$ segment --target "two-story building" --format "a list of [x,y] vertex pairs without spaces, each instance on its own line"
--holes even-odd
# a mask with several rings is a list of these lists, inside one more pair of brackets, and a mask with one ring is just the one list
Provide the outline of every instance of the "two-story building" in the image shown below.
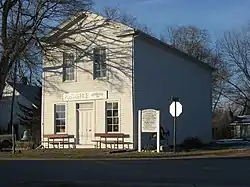
[[[132,142],[133,148],[137,147],[138,122],[137,115],[139,109],[152,108],[161,110],[160,123],[166,129],[170,131],[170,145],[172,137],[172,118],[168,111],[172,96],[178,96],[183,106],[183,112],[177,121],[177,144],[181,143],[186,137],[197,136],[204,142],[209,142],[212,138],[212,117],[211,108],[212,68],[206,64],[197,60],[151,36],[135,29],[92,13],[85,13],[61,25],[63,32],[52,32],[46,40],[56,44],[44,57],[42,109],[42,137],[47,134],[58,134],[62,133],[75,135],[77,147],[82,148],[94,147],[94,133],[110,133],[121,132],[129,135],[126,141]],[[142,142],[146,142],[148,135],[144,134]]]

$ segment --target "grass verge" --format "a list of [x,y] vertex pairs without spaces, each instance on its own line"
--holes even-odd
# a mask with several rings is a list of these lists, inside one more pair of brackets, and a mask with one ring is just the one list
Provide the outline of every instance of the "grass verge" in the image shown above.
[[250,154],[250,150],[236,149],[225,149],[219,150],[199,151],[185,152],[173,153],[169,153],[143,152],[139,153],[135,151],[131,152],[114,153],[110,154],[110,150],[90,149],[47,149],[43,150],[33,150],[21,151],[21,153],[12,154],[11,152],[0,152],[0,159],[4,159],[8,158],[19,159],[110,159],[131,158],[167,158],[186,157],[205,156],[203,157],[210,156],[222,156],[233,155],[238,153],[242,153],[244,152]]

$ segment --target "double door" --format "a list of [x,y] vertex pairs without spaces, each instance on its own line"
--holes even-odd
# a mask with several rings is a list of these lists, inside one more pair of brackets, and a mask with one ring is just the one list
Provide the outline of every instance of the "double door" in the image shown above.
[[79,143],[82,144],[92,144],[93,136],[94,138],[94,111],[93,102],[89,102],[85,103],[79,103],[78,106],[78,115],[79,121],[78,119],[79,129],[78,127],[79,133],[78,131],[79,137]]

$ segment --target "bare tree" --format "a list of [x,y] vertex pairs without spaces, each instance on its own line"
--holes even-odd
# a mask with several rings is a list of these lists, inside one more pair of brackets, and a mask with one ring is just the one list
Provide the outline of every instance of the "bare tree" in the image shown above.
[[[0,63],[1,67],[0,88],[0,99],[1,99],[4,87],[4,83],[8,77],[15,73],[20,77],[28,73],[30,77],[33,76],[35,80],[39,79],[43,70],[41,60],[42,58],[51,63],[49,68],[45,67],[44,71],[53,71],[53,73],[62,74],[63,65],[62,64],[62,54],[67,50],[78,54],[74,65],[76,69],[92,74],[92,70],[78,66],[79,62],[92,60],[93,56],[91,49],[95,46],[99,46],[108,45],[108,67],[109,75],[113,77],[116,81],[110,79],[104,80],[113,86],[120,87],[124,84],[123,77],[114,72],[120,71],[125,77],[130,77],[131,68],[124,61],[132,58],[131,50],[129,44],[131,41],[118,35],[134,31],[125,25],[128,25],[149,32],[149,28],[139,24],[133,16],[126,14],[122,14],[119,9],[106,8],[103,13],[106,17],[104,18],[96,14],[93,19],[89,20],[90,10],[92,5],[91,0],[61,0],[56,1],[52,0],[21,1],[15,1],[7,0],[2,2],[0,9],[2,18],[8,20],[2,23],[1,31],[7,35],[2,38],[1,49],[1,59]],[[120,33],[116,33],[117,37],[110,37],[104,33],[108,30],[116,31],[120,29]],[[19,72],[13,72],[13,64],[18,63]],[[57,82],[45,83],[56,89]],[[115,21],[126,24],[113,23]],[[8,43],[4,42],[7,37]]]
[[153,35],[153,34],[150,28],[146,25],[138,22],[137,18],[132,15],[127,13],[123,13],[118,7],[105,7],[103,11],[100,14],[114,21],[117,21],[124,24],[142,31],[148,34]]
[[5,82],[8,76],[10,71],[15,63],[18,63],[19,68],[29,69],[30,70],[39,66],[41,67],[41,59],[39,56],[41,48],[40,42],[41,38],[47,34],[52,29],[59,29],[55,26],[78,12],[89,10],[93,4],[88,0],[25,0],[27,1],[19,0],[2,0],[0,3],[0,14],[1,18],[0,25],[1,36],[0,43],[0,99],[2,98],[3,90],[5,86]]
[[213,110],[214,112],[221,98],[222,92],[223,92],[224,78],[226,75],[226,70],[223,65],[221,56],[217,48],[213,46],[213,42],[211,41],[210,36],[207,30],[198,28],[192,25],[190,26],[183,26],[169,27],[163,32],[161,36],[161,40],[168,43],[174,47],[201,61],[208,64],[216,70],[213,73],[212,81],[213,91]]
[[47,92],[53,92],[57,90],[58,95],[65,91],[62,87],[58,86],[62,81],[61,77],[62,77],[64,65],[63,62],[63,57],[64,53],[70,53],[75,56],[73,66],[76,72],[80,72],[78,78],[81,76],[85,76],[84,80],[86,79],[93,80],[94,75],[93,72],[93,63],[94,59],[93,52],[93,48],[105,48],[107,55],[105,56],[107,63],[104,65],[108,75],[106,79],[98,79],[98,83],[103,86],[105,85],[112,89],[115,89],[122,92],[126,84],[130,84],[126,80],[131,80],[132,72],[131,66],[132,56],[131,50],[132,34],[134,33],[134,29],[115,21],[111,18],[103,17],[97,14],[87,12],[83,12],[64,23],[59,30],[53,31],[42,40],[43,53],[45,65],[44,72],[48,81],[44,85],[46,88]]
[[224,37],[219,41],[221,53],[223,54],[223,58],[227,67],[229,71],[227,78],[227,82],[225,96],[228,100],[236,104],[242,109],[242,113],[249,113],[250,105],[250,72],[249,74],[250,66],[250,37],[249,33],[250,31],[250,27],[248,26],[241,29],[225,32]]

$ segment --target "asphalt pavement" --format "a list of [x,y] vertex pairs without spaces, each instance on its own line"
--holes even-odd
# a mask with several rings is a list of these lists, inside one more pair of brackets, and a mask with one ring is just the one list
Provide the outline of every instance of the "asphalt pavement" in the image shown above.
[[163,159],[151,160],[0,160],[0,167],[1,171],[0,178],[0,187],[7,187],[11,186],[22,187],[41,187],[64,186],[75,187],[86,186],[114,186],[118,187],[127,186],[141,186],[148,187],[146,186],[187,187],[250,187],[250,159],[244,158],[224,158],[222,159],[199,159],[177,160],[167,160]]

